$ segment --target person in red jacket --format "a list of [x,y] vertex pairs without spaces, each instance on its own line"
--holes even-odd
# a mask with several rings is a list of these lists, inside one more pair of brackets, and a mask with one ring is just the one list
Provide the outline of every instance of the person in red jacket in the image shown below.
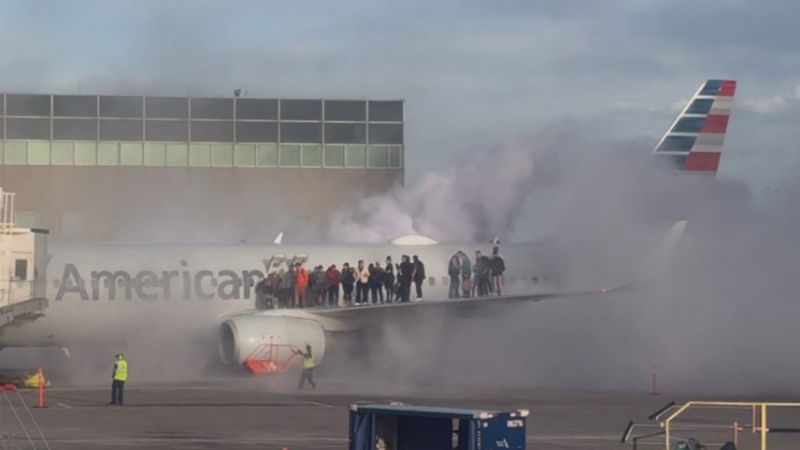
[[295,273],[296,277],[295,282],[294,298],[293,307],[304,307],[305,294],[308,286],[309,276],[307,269],[299,262],[295,264]]
[[335,264],[329,267],[326,272],[327,284],[327,297],[329,306],[338,306],[339,297],[340,271],[337,269]]

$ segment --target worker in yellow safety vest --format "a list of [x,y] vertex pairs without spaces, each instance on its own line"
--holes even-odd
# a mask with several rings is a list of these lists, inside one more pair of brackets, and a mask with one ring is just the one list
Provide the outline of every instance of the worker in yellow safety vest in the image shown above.
[[299,350],[295,350],[295,354],[301,355],[303,359],[302,363],[303,371],[298,385],[298,389],[303,389],[306,381],[309,383],[312,389],[316,388],[316,384],[313,379],[313,371],[315,364],[310,345],[306,345],[306,351]]
[[124,384],[128,376],[128,365],[122,353],[115,354],[115,363],[112,378],[111,405],[123,405],[123,398]]
[[37,372],[31,375],[25,375],[24,380],[24,386],[27,388],[38,388],[40,384],[46,384],[46,381],[42,374]]

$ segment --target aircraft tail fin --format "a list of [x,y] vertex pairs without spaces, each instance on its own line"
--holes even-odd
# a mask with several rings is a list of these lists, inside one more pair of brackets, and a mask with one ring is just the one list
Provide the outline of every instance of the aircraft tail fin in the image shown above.
[[655,148],[654,153],[674,158],[682,170],[716,172],[718,168],[723,148],[724,139],[732,107],[732,102],[736,89],[736,80],[710,79],[703,84],[689,101]]

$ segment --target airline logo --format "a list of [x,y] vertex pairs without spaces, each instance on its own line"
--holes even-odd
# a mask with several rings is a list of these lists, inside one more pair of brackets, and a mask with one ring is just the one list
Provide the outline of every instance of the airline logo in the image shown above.
[[235,270],[227,269],[214,271],[205,269],[189,270],[187,261],[180,261],[177,269],[160,271],[146,270],[131,272],[123,270],[83,270],[73,263],[65,263],[60,279],[53,280],[53,287],[56,291],[55,300],[81,300],[85,301],[105,299],[110,301],[139,299],[144,300],[196,299],[207,300],[217,299],[226,300],[250,299],[254,291],[254,286],[265,274],[260,270]]
[[732,107],[732,102],[736,89],[736,80],[708,80],[696,93],[686,106],[656,147],[655,153],[676,156],[684,170],[717,171]]

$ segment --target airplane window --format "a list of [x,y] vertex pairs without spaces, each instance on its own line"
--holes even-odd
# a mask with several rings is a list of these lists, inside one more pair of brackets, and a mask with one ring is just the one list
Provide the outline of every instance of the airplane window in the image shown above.
[[449,284],[449,280],[448,277],[444,277],[444,275],[441,279],[442,281],[442,285],[447,285]]
[[531,277],[531,280],[533,284],[538,284],[539,280],[540,279],[536,276],[532,276],[534,277]]
[[435,284],[435,277],[429,277],[429,284],[430,286],[434,286]]

